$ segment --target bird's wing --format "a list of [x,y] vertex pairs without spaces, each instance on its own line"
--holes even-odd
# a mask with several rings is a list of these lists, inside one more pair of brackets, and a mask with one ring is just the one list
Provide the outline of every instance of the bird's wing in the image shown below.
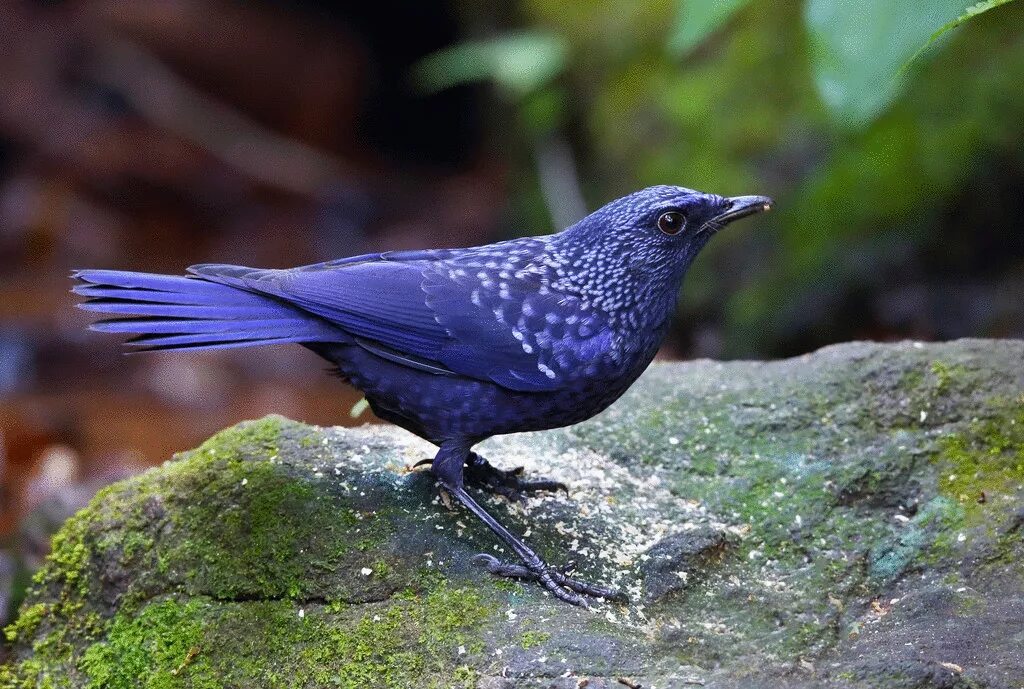
[[527,271],[510,271],[449,268],[429,272],[423,284],[427,305],[450,337],[444,348],[442,361],[465,375],[488,379],[512,390],[542,391],[559,389],[577,379],[591,376],[615,354],[615,342],[611,331],[599,312],[587,308],[578,298],[541,288],[538,276]]
[[557,389],[585,374],[612,350],[612,337],[596,311],[583,311],[575,298],[538,290],[535,274],[502,280],[495,270],[460,267],[450,261],[394,260],[390,256],[293,270],[257,270],[226,266],[197,265],[189,270],[202,277],[270,295],[310,312],[351,334],[360,345],[392,361],[434,373],[453,374],[491,381],[514,391],[539,391]]

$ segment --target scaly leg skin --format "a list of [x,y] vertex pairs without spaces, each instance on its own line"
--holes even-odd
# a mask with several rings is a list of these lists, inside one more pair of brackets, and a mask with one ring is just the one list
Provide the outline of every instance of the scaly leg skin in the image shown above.
[[525,493],[562,490],[568,494],[568,487],[560,482],[545,479],[529,480],[522,478],[523,466],[508,470],[500,470],[489,463],[485,458],[474,452],[470,452],[465,464],[464,477],[466,484],[494,494],[501,495],[514,502],[523,500]]
[[[573,568],[567,566],[564,570],[549,569],[552,579],[558,584],[564,587],[589,596],[628,603],[628,598],[618,590],[590,584],[568,576],[566,572]],[[473,563],[481,565],[490,573],[496,576],[529,580],[535,580],[539,578],[537,574],[526,566],[504,563],[488,553],[481,553],[473,557]]]
[[471,497],[465,489],[463,477],[464,467],[469,450],[465,446],[447,443],[442,445],[432,464],[432,470],[442,486],[491,529],[522,561],[522,565],[504,564],[489,555],[479,555],[473,560],[484,562],[489,572],[496,575],[536,580],[557,598],[574,605],[588,607],[583,595],[612,600],[626,600],[622,593],[614,590],[591,585],[566,576],[563,572],[549,566],[530,548],[498,522]]

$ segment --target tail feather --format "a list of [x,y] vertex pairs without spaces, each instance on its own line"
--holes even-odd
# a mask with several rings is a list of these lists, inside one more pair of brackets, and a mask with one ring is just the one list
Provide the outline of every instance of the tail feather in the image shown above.
[[79,305],[82,310],[114,314],[178,318],[209,319],[218,319],[222,320],[235,319],[241,320],[246,319],[259,320],[273,313],[265,305],[233,306],[177,304],[171,303],[155,303],[149,300],[129,300],[125,299],[115,300],[102,299],[87,301]]
[[[216,283],[190,277],[105,269],[84,269],[74,271],[71,277],[98,287],[152,290],[181,295],[187,294],[194,295],[206,294],[225,296],[218,288]],[[190,282],[186,292],[182,291],[183,281]]]
[[[145,288],[129,288],[88,283],[83,283],[75,286],[71,291],[75,294],[95,300],[101,299],[114,300],[129,299],[133,301],[149,301],[159,303],[173,303],[187,305],[197,305],[208,304],[212,297],[218,296],[193,288],[190,284],[189,289],[195,289],[195,292],[174,292]],[[239,298],[226,294],[219,295],[226,299],[230,298],[239,303],[244,303],[248,300],[243,293]],[[193,278],[192,282],[201,283],[202,280]],[[226,305],[232,302],[225,301],[221,303]],[[76,279],[85,279],[75,275]]]
[[179,335],[186,332],[192,335],[231,332],[239,334],[246,331],[261,332],[291,327],[295,322],[291,319],[268,319],[259,321],[258,331],[244,321],[236,323],[233,330],[221,320],[214,320],[175,318],[150,318],[134,318],[101,320],[93,323],[89,326],[92,331],[110,333],[137,334],[144,329],[146,335]]
[[98,321],[91,325],[92,330],[136,335],[126,343],[136,351],[183,349],[218,349],[286,343],[344,341],[347,337],[344,332],[312,314],[269,296],[210,281],[194,276],[174,276],[111,270],[79,270],[71,276],[80,282],[71,291],[87,299],[78,307],[84,310],[112,314],[123,317]]

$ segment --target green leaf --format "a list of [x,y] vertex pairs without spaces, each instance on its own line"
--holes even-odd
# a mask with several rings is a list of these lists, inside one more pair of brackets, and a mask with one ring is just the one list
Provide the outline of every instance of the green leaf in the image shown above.
[[466,83],[482,81],[492,81],[514,98],[518,99],[538,90],[562,73],[567,64],[568,50],[565,41],[558,36],[540,31],[507,35],[489,40],[466,42],[429,55],[414,67],[412,75],[414,82],[420,90],[430,93]]
[[981,14],[990,10],[1009,3],[1013,0],[984,0],[966,8],[963,14],[948,22],[942,26],[932,34],[928,41],[916,51],[912,57],[903,65],[902,69],[905,69],[930,47],[941,37],[948,32],[958,27],[969,20]]
[[965,0],[808,0],[805,10],[805,18],[811,41],[813,70],[817,89],[837,120],[852,127],[863,127],[881,114],[901,91],[904,74],[900,68],[944,26],[965,13]]
[[669,53],[678,58],[684,57],[700,44],[711,34],[723,26],[733,14],[748,4],[749,0],[678,0],[675,20],[668,44]]

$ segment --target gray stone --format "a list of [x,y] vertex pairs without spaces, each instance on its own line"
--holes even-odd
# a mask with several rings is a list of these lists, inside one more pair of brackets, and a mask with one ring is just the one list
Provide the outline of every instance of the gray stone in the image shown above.
[[9,629],[11,660],[0,668],[0,686],[136,687],[141,676],[161,687],[617,687],[1020,687],[1024,682],[1024,519],[1024,342],[961,341],[947,344],[845,344],[782,362],[655,364],[624,398],[599,417],[571,429],[491,439],[480,450],[497,466],[517,466],[570,484],[572,493],[530,499],[524,506],[486,497],[482,502],[554,564],[579,560],[579,576],[623,588],[633,605],[598,604],[592,611],[565,606],[530,584],[494,580],[469,563],[476,552],[504,554],[486,529],[439,498],[429,474],[406,469],[433,448],[395,428],[320,429],[273,417],[231,428],[163,466],[104,490],[62,529],[17,622]]

